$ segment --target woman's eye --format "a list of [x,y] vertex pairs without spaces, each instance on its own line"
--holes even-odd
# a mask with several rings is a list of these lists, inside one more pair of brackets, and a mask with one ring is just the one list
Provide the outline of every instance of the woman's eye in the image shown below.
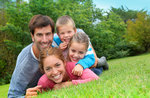
[[48,67],[47,66],[46,71],[50,71],[51,69],[52,68]]
[[57,67],[61,65],[60,64],[56,64]]

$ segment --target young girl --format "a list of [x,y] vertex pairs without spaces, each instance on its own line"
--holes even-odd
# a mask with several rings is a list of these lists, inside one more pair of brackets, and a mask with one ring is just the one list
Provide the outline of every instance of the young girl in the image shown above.
[[[67,56],[68,61],[75,62],[80,62],[81,59],[84,59],[84,57],[87,57],[85,56],[89,54],[86,54],[89,48],[88,49],[89,43],[89,38],[86,34],[81,32],[76,32],[78,33],[75,33],[70,42],[68,46],[68,58]],[[77,67],[73,69],[72,72],[73,73],[78,76],[81,76],[82,75],[83,67],[81,66],[74,66]],[[90,67],[92,71],[98,75],[99,75],[101,74],[103,70],[102,67],[94,68],[96,66],[92,66]],[[87,61],[88,64],[90,61]],[[77,70],[78,70],[78,72],[74,71]],[[85,64],[84,66],[86,66]]]
[[93,80],[100,78],[88,68],[83,71],[82,76],[76,76],[72,74],[72,70],[75,66],[76,62],[66,62],[64,59],[64,57],[61,50],[57,48],[49,48],[51,49],[46,49],[41,52],[40,59],[40,65],[39,65],[42,72],[45,73],[39,80],[38,83],[38,85],[41,85],[43,90],[47,91],[49,89],[59,89],[63,87],[67,87],[71,85],[74,85],[87,82]]

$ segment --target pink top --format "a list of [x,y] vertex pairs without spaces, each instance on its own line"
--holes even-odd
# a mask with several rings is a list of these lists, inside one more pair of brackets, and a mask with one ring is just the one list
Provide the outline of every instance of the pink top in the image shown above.
[[[80,77],[78,76],[73,75],[72,72],[72,71],[75,66],[76,62],[67,62],[66,65],[66,71],[67,73],[70,78],[70,79],[74,85],[80,84],[81,83],[85,83],[89,81],[94,80],[96,79],[96,81],[99,77],[93,72],[89,69],[87,68],[84,70],[83,71],[82,75]],[[38,85],[41,85],[43,90],[44,88],[45,90],[48,89],[52,89],[56,83],[54,83],[51,79],[50,81],[46,75],[45,73],[39,80],[38,83]]]

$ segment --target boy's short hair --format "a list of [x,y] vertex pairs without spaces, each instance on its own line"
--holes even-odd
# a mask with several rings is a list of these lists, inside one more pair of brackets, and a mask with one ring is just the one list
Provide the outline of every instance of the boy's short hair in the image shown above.
[[69,25],[73,27],[74,31],[76,29],[74,21],[70,16],[66,15],[64,16],[62,16],[57,19],[56,24],[56,29],[58,34],[59,32],[58,28],[65,25]]
[[55,26],[53,20],[48,16],[42,15],[38,14],[40,15],[34,15],[30,21],[29,24],[29,29],[33,36],[34,34],[35,27],[36,28],[40,28],[45,27],[49,25],[51,26],[52,32],[53,34],[55,31]]

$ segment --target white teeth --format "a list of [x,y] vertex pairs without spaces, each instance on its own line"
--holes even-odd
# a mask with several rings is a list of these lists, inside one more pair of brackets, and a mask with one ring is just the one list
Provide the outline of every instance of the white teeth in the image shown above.
[[46,44],[41,45],[44,47],[45,47],[49,46]]
[[60,75],[60,74],[56,76],[54,76],[54,79],[59,79]]

